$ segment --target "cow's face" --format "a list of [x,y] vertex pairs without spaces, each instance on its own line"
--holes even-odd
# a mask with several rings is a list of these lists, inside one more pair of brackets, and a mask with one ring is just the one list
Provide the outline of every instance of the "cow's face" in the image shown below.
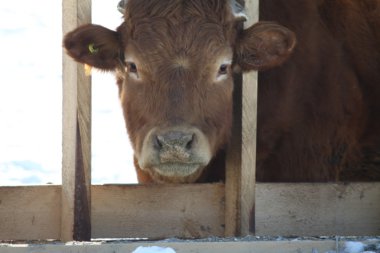
[[146,172],[155,182],[195,182],[218,150],[224,147],[229,138],[232,116],[233,70],[250,70],[267,68],[281,64],[289,55],[295,44],[294,34],[285,28],[274,23],[259,23],[246,30],[238,32],[238,21],[244,18],[240,7],[235,1],[223,0],[170,1],[154,0],[130,0],[123,10],[125,14],[125,20],[116,32],[97,25],[88,25],[80,27],[65,36],[64,45],[69,55],[78,61],[105,70],[112,70],[116,73],[120,97],[128,130],[135,154],[136,167]]

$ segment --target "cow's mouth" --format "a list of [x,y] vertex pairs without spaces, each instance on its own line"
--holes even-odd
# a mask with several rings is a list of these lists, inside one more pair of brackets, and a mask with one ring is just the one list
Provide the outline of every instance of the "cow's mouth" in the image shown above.
[[151,175],[155,182],[170,183],[192,183],[196,181],[201,175],[205,166],[199,163],[164,163],[153,166],[149,171]]
[[208,164],[212,158],[212,154],[208,139],[204,133],[195,127],[175,127],[160,129],[154,128],[145,136],[141,150],[136,156],[139,168],[149,173],[154,182],[163,183],[192,183],[197,181],[200,177],[204,169]]

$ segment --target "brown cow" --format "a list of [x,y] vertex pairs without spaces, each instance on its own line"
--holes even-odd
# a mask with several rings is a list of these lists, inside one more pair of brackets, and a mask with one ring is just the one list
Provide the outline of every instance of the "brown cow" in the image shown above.
[[[379,179],[379,169],[372,165],[379,165],[380,157],[380,122],[380,70],[379,50],[380,32],[375,28],[380,24],[379,5],[377,1],[337,0],[265,0],[260,3],[260,19],[275,22],[260,22],[245,30],[238,30],[245,17],[241,4],[232,0],[167,0],[130,0],[123,9],[125,19],[115,32],[94,24],[80,27],[65,36],[64,45],[69,55],[79,62],[88,64],[98,69],[115,71],[127,128],[135,153],[135,164],[140,182],[179,182],[216,181],[223,178],[223,151],[229,139],[232,119],[233,72],[271,69],[259,75],[258,140],[258,157],[257,178],[261,181],[318,181],[337,180],[339,176],[352,179]],[[285,64],[279,67],[291,54],[294,48],[295,52]],[[364,168],[371,168],[371,173],[360,172]],[[295,48],[296,37],[299,42]]]
[[268,181],[327,181],[344,180],[357,181],[380,180],[380,0],[266,0],[260,2],[260,19],[275,21],[287,27],[296,33],[298,43],[291,58],[281,67],[263,72],[259,74],[258,114],[258,179]]

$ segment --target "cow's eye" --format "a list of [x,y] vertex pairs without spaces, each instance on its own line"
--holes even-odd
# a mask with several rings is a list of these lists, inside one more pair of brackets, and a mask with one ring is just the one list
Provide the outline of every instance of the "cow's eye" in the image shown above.
[[228,73],[228,65],[226,64],[222,64],[219,69],[218,74],[219,75],[224,75]]
[[131,62],[127,62],[126,65],[127,63],[127,68],[130,73],[137,73],[137,67],[135,63]]
[[126,72],[128,73],[129,77],[133,78],[134,79],[139,80],[140,78],[138,71],[137,65],[133,62],[131,62],[127,61],[126,64]]

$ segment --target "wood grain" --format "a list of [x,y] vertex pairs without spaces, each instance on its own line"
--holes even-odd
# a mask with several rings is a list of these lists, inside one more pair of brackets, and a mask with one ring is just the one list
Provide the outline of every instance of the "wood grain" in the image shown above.
[[94,186],[93,189],[93,209],[92,213],[93,237],[98,238],[114,237],[119,238],[141,238],[160,239],[173,237],[186,238],[200,238],[212,236],[224,236],[224,184],[195,184],[193,185],[170,185],[162,186],[158,185],[114,186]]
[[[90,212],[91,200],[90,188],[91,182],[91,83],[90,77],[86,77],[83,65],[76,63],[63,52],[63,151],[62,184],[62,219],[61,236],[63,241],[76,240],[89,240],[91,236]],[[63,32],[64,34],[83,24],[91,22],[91,0],[65,0],[63,3]]]
[[[256,169],[256,150],[257,106],[257,72],[243,73],[242,98],[242,160],[242,168],[240,184],[240,235],[247,235],[254,231],[254,217],[255,195]],[[247,28],[258,21],[259,12],[258,11],[259,0],[245,0],[246,8],[246,13],[249,19],[244,23],[244,28]]]
[[[226,164],[226,229],[225,236],[247,235],[254,231],[254,223],[253,214],[255,202],[256,145],[256,130],[257,96],[257,73],[244,73],[241,78],[235,76],[234,99],[234,123],[231,143],[227,153]],[[258,21],[258,0],[248,0],[244,2],[248,19],[244,24],[245,29]]]
[[256,235],[302,235],[306,236],[325,235],[380,235],[380,183],[323,184],[313,183],[306,184],[297,183],[299,184],[263,184],[256,188]]
[[[224,184],[201,184],[201,185],[133,186],[92,186],[92,208],[93,238],[141,237],[158,238],[177,236],[186,238],[212,236],[223,236],[224,230]],[[258,184],[256,186],[256,235],[304,236],[311,235],[337,235],[358,236],[362,235],[375,236],[380,234],[380,183],[330,184]],[[26,187],[0,187],[0,240],[21,240],[60,239],[61,205],[61,186],[28,186]]]
[[[57,252],[62,253],[89,253],[87,252],[96,253],[110,252],[117,253],[127,253],[132,252],[141,246],[144,247],[151,247],[153,246],[165,248],[170,247],[177,253],[196,253],[200,252],[215,253],[263,253],[276,253],[313,252],[336,252],[335,244],[335,240],[322,240],[316,241],[307,240],[303,241],[251,241],[247,242],[241,241],[231,242],[183,242],[128,242],[122,241],[103,243],[103,241],[83,244],[78,243],[65,245],[59,244],[47,244],[27,246],[23,245],[8,247],[4,246],[4,249],[0,244],[0,251],[3,253],[27,253],[32,252],[45,253],[53,253]],[[363,241],[364,244],[369,242]]]
[[29,186],[27,187],[0,187],[0,240],[50,239],[60,239],[60,219],[61,213],[60,209],[61,193],[61,186]]
[[233,97],[234,105],[233,112],[234,120],[232,130],[232,136],[226,155],[226,169],[225,192],[226,203],[225,212],[225,236],[230,237],[235,236],[240,234],[240,226],[239,228],[240,220],[240,186],[242,162],[241,156],[242,144],[242,119],[242,79],[241,75],[235,75],[234,80],[234,92]]

